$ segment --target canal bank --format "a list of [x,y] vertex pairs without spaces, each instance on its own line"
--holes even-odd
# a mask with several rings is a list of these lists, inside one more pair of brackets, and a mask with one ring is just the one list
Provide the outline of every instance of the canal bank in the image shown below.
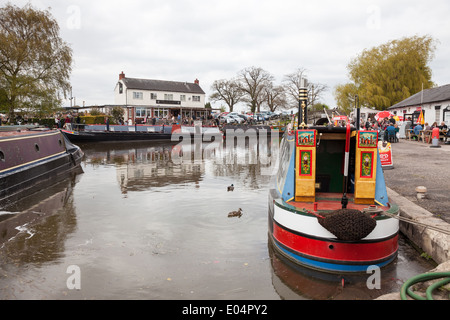
[[[434,260],[439,266],[430,272],[450,271],[450,214],[447,209],[450,205],[450,185],[448,181],[450,174],[450,169],[447,164],[450,156],[450,145],[440,144],[440,148],[434,148],[427,144],[415,141],[400,140],[400,142],[392,144],[393,168],[384,171],[390,201],[397,204],[400,208],[400,216],[409,220],[408,222],[402,221],[400,225],[400,231],[418,247],[423,251],[424,255]],[[394,293],[378,297],[378,299],[400,299],[400,293]],[[426,191],[425,194],[416,191]]]

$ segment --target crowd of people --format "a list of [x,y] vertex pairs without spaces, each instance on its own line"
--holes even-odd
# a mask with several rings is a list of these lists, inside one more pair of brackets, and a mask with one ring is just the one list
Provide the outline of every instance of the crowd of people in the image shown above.
[[[361,120],[361,129],[370,130],[374,130],[378,131],[379,135],[383,133],[383,139],[387,141],[389,136],[393,136],[395,141],[398,141],[398,137],[399,127],[397,122],[393,116],[388,117],[390,118],[384,118],[379,121],[374,119],[368,118],[366,122]],[[448,128],[444,121],[439,125],[435,121],[431,126],[426,121],[423,126],[420,123],[414,126],[413,131],[414,135],[419,135],[420,131],[425,130],[430,131],[435,128],[439,128],[439,130],[447,130]],[[411,117],[405,120],[412,122]]]

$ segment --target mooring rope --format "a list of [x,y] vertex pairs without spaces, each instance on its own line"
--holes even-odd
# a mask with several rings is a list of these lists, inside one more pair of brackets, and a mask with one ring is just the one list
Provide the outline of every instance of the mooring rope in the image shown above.
[[449,235],[450,235],[450,230],[446,230],[435,226],[419,222],[409,218],[404,217],[397,215],[392,214],[385,212],[383,212],[379,214],[385,215],[389,217],[397,219],[401,221],[413,224],[427,228]]

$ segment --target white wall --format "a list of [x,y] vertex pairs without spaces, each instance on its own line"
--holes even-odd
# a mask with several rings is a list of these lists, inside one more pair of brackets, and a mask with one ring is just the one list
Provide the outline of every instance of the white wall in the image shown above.
[[[205,102],[205,94],[182,93],[178,92],[140,90],[132,89],[127,89],[123,84],[123,93],[119,95],[119,85],[117,84],[114,91],[115,98],[114,99],[116,105],[128,105],[139,106],[162,107],[169,107],[173,108],[178,106],[190,108],[204,108]],[[155,93],[157,96],[157,100],[165,100],[165,94],[173,94],[173,101],[180,101],[180,96],[184,94],[186,98],[185,101],[181,101],[181,105],[171,104],[157,104],[155,99],[151,99],[151,93]],[[142,99],[133,99],[133,92],[142,92],[143,94]],[[200,96],[200,101],[193,101],[193,96]]]
[[[425,112],[424,121],[431,125],[436,121],[439,126],[443,119],[443,113],[446,107],[450,106],[450,100],[444,101],[431,103],[427,103],[423,104],[422,108]],[[406,114],[411,114],[420,106],[411,106],[407,107],[401,107],[393,109],[389,109],[390,112],[397,111],[397,115],[404,115],[403,110],[406,110]],[[435,106],[441,106],[439,113],[439,119],[436,118],[436,113]],[[449,126],[450,120],[448,112],[445,121]]]

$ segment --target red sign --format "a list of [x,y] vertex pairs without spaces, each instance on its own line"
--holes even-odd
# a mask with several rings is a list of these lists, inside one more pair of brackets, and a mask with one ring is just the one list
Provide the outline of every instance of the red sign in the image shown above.
[[380,157],[382,167],[386,167],[393,166],[393,163],[391,143],[387,142],[385,146],[382,145],[385,144],[381,141],[379,141],[378,144],[378,149]]

